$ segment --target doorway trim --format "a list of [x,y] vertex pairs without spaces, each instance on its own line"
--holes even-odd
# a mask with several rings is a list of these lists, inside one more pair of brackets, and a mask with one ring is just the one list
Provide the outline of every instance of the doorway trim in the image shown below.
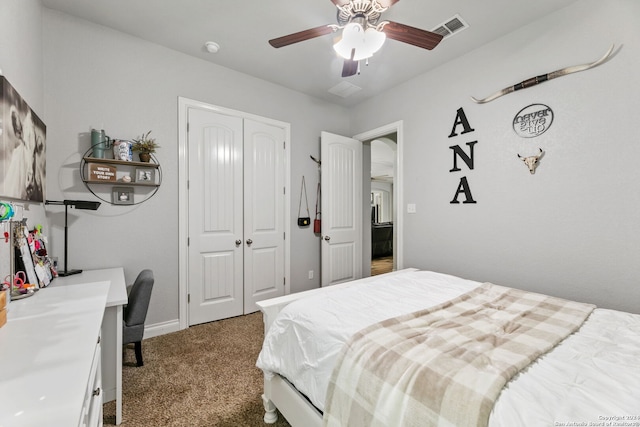
[[353,136],[353,138],[363,142],[384,136],[392,133],[396,133],[397,139],[396,164],[396,176],[394,176],[393,198],[394,198],[393,212],[394,226],[394,233],[397,237],[396,244],[393,248],[397,271],[404,268],[403,257],[403,223],[404,219],[402,207],[403,205],[403,141],[403,121],[401,120]]
[[285,239],[284,244],[284,259],[285,295],[289,294],[291,289],[290,270],[290,249],[291,237],[289,232],[291,220],[290,215],[290,169],[291,125],[287,123],[240,111],[226,108],[183,97],[178,97],[178,219],[179,283],[178,289],[179,309],[179,330],[189,328],[188,309],[188,225],[189,216],[188,207],[188,129],[187,124],[189,108],[196,108],[245,119],[249,119],[279,127],[284,129],[285,148],[284,161],[285,172],[284,183],[285,187],[284,218]]

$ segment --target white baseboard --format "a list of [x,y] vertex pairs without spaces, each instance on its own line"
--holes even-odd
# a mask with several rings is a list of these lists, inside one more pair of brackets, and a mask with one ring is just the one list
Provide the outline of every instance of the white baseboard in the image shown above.
[[179,319],[169,321],[163,322],[150,325],[145,325],[144,335],[144,339],[150,338],[170,333],[180,331]]

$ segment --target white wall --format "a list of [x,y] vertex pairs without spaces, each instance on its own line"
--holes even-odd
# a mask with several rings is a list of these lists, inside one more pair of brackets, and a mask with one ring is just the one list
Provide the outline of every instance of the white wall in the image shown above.
[[[633,312],[640,312],[640,262],[640,168],[636,167],[640,152],[636,115],[640,107],[640,85],[636,84],[640,60],[640,3],[636,0],[583,0],[356,107],[353,117],[353,131],[360,132],[400,119],[404,119],[404,202],[417,204],[417,214],[408,215],[404,206],[404,265],[456,274],[473,279],[529,289]],[[613,43],[621,47],[614,58],[597,68],[553,80],[482,105],[471,102],[470,95],[480,98],[525,79],[568,66],[597,60]],[[510,123],[521,108],[538,102],[551,106],[556,117],[550,129],[538,138],[524,139],[515,134]],[[471,170],[460,160],[461,172],[451,173],[453,154],[449,147],[458,144],[468,153],[466,142],[475,141],[475,168]],[[462,176],[466,176],[476,204],[450,204]],[[540,147],[547,151],[535,175],[531,176],[516,154],[531,155]],[[449,138],[459,107],[464,110],[474,132]],[[446,49],[446,41],[437,49]]]
[[[74,222],[70,227],[70,268],[88,268],[123,265],[129,283],[142,268],[153,268],[156,279],[147,324],[160,324],[178,319],[178,109],[179,96],[291,123],[291,216],[296,219],[300,179],[305,174],[308,189],[314,189],[318,178],[316,165],[308,156],[319,157],[319,134],[322,129],[345,134],[349,129],[348,114],[342,108],[162,47],[49,9],[44,9],[44,95],[49,127],[48,176],[49,198],[92,198],[79,178],[78,165],[81,155],[90,145],[87,133],[91,127],[103,125],[110,137],[130,139],[150,129],[162,148],[156,153],[163,170],[163,185],[152,199],[135,207],[102,205],[97,212],[73,211]],[[299,230],[294,221],[288,234],[291,239],[292,292],[319,287],[319,244],[311,229]],[[61,252],[61,215],[53,215],[55,252]],[[308,280],[307,270],[316,270],[315,279]]]
[[[405,216],[405,265],[439,270],[481,280],[522,287],[637,312],[639,297],[637,256],[640,251],[640,212],[639,169],[634,165],[639,152],[634,114],[640,105],[640,86],[634,83],[640,60],[640,4],[636,0],[582,1],[356,107],[350,118],[345,109],[48,9],[42,10],[38,0],[3,0],[0,4],[0,69],[47,125],[47,199],[89,197],[77,174],[78,161],[89,142],[84,133],[101,123],[112,136],[131,138],[151,128],[162,146],[158,153],[164,172],[163,186],[153,199],[135,208],[103,206],[96,213],[70,211],[71,268],[92,268],[122,265],[130,282],[141,268],[152,267],[158,280],[148,318],[150,324],[174,321],[178,314],[177,204],[177,96],[183,96],[292,123],[292,190],[305,174],[308,188],[315,188],[318,170],[308,155],[319,157],[318,136],[321,130],[350,135],[404,120],[405,203],[416,203],[419,213]],[[612,42],[623,47],[614,58],[599,68],[554,80],[507,96],[486,105],[475,105],[468,96],[480,97],[534,75],[598,58]],[[290,231],[292,242],[292,291],[319,286],[319,244],[311,229],[299,230],[294,221]],[[511,130],[511,120],[519,109],[537,101],[552,107],[557,117],[549,132],[532,140],[523,140]],[[450,205],[462,173],[448,173],[452,166],[451,145],[461,144],[477,139],[475,169],[466,173],[477,205]],[[49,234],[54,255],[62,252],[61,214],[55,207],[46,207],[53,228]],[[548,152],[535,175],[530,175],[515,155],[534,152],[539,145]],[[449,139],[456,110],[462,106],[476,132]],[[27,213],[34,224],[44,221],[44,208],[31,204]],[[293,195],[291,215],[295,218],[298,200]],[[378,109],[379,102],[390,103],[394,108]],[[316,271],[315,280],[307,280],[308,269]]]
[[[39,0],[2,0],[0,4],[0,67],[2,73],[16,90],[20,94],[39,117],[47,124],[47,118],[44,113],[43,75],[42,64],[42,14]],[[24,216],[28,218],[28,224],[31,228],[38,224],[46,224],[45,214],[43,204],[31,203],[15,202],[24,206]]]

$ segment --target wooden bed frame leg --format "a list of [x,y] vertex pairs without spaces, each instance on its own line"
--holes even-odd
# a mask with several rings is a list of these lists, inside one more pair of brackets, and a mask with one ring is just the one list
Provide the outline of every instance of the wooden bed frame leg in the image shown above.
[[270,424],[276,423],[278,416],[276,410],[276,406],[262,393],[263,404],[265,409],[264,422]]

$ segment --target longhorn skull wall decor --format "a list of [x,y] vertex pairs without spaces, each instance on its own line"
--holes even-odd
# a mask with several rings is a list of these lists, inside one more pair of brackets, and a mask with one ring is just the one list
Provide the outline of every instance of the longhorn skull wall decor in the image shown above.
[[544,155],[544,151],[540,148],[539,149],[539,154],[531,156],[525,157],[523,157],[519,154],[517,154],[518,158],[520,158],[525,164],[528,168],[531,174],[535,174],[535,169],[537,168],[539,161],[542,157]]
[[606,53],[599,60],[590,63],[563,68],[550,73],[530,78],[510,87],[508,87],[499,91],[494,94],[482,99],[471,97],[473,101],[479,104],[486,103],[496,99],[502,96],[518,90],[527,88],[536,85],[545,81],[582,71],[598,66],[607,60],[611,55],[614,49],[614,45],[612,45]]

